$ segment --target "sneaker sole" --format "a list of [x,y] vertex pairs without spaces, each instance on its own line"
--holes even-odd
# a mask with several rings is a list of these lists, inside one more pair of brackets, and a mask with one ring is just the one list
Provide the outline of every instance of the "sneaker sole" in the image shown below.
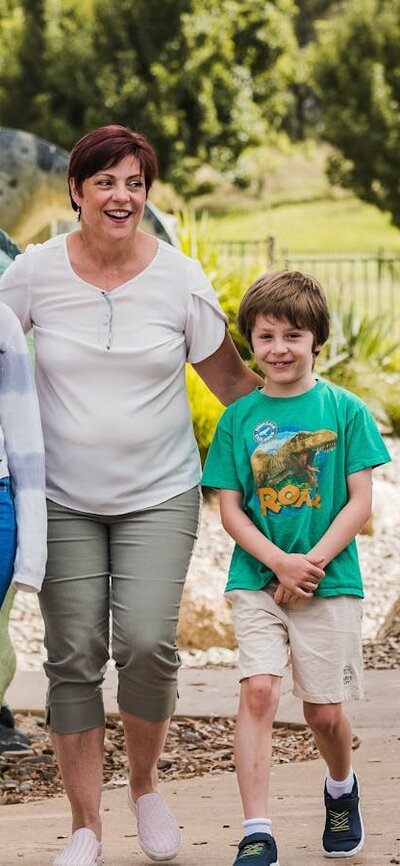
[[169,852],[158,853],[148,850],[138,839],[141,850],[152,860],[159,862],[169,861],[175,858],[179,852],[181,845],[173,851]]

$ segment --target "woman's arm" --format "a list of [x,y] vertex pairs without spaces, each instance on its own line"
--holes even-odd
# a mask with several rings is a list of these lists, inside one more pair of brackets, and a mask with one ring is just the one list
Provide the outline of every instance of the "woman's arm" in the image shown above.
[[228,405],[240,397],[244,396],[254,390],[257,386],[264,385],[264,381],[253,371],[248,368],[241,358],[227,330],[222,343],[214,353],[204,360],[192,365],[207,386],[224,405]]
[[329,528],[307,555],[311,555],[321,557],[323,567],[336,557],[355,537],[362,528],[371,514],[372,494],[372,471],[369,467],[347,476],[348,501],[335,518]]
[[282,585],[297,597],[310,597],[324,574],[323,570],[307,556],[302,554],[287,554],[266,538],[263,534],[252,522],[242,509],[242,495],[239,491],[224,489],[220,489],[220,506],[222,523],[226,531],[240,546],[259,561],[272,570]]

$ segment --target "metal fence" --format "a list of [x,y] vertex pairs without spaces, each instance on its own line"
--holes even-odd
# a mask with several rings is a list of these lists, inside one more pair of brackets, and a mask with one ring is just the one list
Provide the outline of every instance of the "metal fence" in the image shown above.
[[344,253],[297,252],[278,246],[272,236],[263,241],[218,241],[214,245],[219,254],[220,260],[230,266],[258,272],[282,268],[297,269],[315,276],[323,285],[331,301],[347,307],[353,306],[360,315],[364,314],[372,318],[381,315],[390,315],[393,321],[393,330],[400,338],[400,255],[380,249],[369,254],[360,252]]

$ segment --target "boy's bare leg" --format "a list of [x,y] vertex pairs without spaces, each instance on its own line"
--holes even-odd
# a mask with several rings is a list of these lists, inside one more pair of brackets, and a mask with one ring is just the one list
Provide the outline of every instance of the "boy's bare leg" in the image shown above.
[[270,675],[258,675],[242,680],[235,738],[235,759],[237,776],[243,807],[245,819],[268,817],[268,798],[272,745],[272,727],[279,701],[281,678]]
[[348,778],[351,766],[352,732],[350,724],[343,712],[342,704],[315,704],[304,702],[303,707],[305,718],[313,732],[317,746],[329,769],[330,776],[337,781]]

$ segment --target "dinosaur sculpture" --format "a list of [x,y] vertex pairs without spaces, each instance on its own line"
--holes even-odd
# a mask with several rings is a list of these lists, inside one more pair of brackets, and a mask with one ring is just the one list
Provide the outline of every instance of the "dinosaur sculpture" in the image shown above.
[[251,466],[257,488],[282,482],[287,476],[292,475],[308,484],[311,489],[317,488],[318,468],[313,463],[317,451],[329,451],[336,447],[337,434],[330,430],[320,430],[315,432],[301,431],[295,434],[289,439],[272,455],[261,449],[256,449],[251,456]]
[[[15,236],[21,235],[26,241],[30,239],[28,223],[30,214],[35,207],[38,212],[38,220],[43,211],[44,226],[50,219],[42,205],[49,202],[48,210],[53,206],[55,210],[63,208],[64,213],[68,212],[69,206],[66,181],[66,173],[68,161],[68,152],[28,132],[0,127],[0,226]],[[162,212],[151,203],[147,201],[143,221],[143,229],[174,245],[178,246],[173,225],[173,217]]]
[[19,247],[16,245],[8,235],[8,234],[0,229],[0,278],[4,271],[15,257],[20,251]]

